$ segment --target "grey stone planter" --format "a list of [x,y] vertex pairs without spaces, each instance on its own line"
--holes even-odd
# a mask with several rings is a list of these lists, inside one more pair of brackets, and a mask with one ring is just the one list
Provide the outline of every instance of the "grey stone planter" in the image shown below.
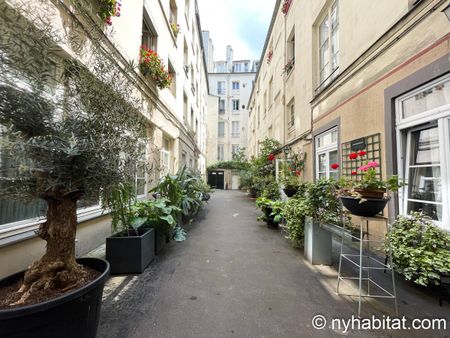
[[142,273],[145,269],[155,257],[155,229],[139,229],[139,236],[120,236],[118,235],[112,236],[106,239],[106,259],[109,261],[111,269],[111,274],[129,274]]
[[332,234],[330,231],[326,230],[320,226],[320,223],[315,221],[311,217],[306,217],[305,221],[304,238],[304,254],[306,258],[311,264],[316,265],[332,265]]

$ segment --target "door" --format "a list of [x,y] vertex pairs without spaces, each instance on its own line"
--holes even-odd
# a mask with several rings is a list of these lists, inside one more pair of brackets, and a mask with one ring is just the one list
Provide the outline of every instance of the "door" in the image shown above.
[[222,171],[210,171],[208,175],[208,183],[212,188],[217,189],[224,189],[224,172]]
[[239,188],[239,176],[237,175],[232,175],[232,190],[238,190]]

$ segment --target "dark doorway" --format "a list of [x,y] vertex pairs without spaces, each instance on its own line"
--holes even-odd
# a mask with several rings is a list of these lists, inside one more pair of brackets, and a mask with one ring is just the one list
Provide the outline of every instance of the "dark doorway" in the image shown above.
[[217,189],[224,189],[224,171],[210,171],[208,174],[208,183],[212,188]]

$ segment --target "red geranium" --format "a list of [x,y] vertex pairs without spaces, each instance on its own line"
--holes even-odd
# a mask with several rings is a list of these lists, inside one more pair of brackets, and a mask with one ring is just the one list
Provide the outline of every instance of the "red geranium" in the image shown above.
[[352,171],[351,174],[352,175],[356,175],[359,174],[355,171]]
[[267,158],[267,160],[271,161],[275,160],[275,155],[274,154],[270,154]]
[[367,152],[362,150],[363,151],[359,151],[358,154],[358,155],[362,157],[363,156],[367,155]]
[[339,168],[339,164],[335,163],[331,165],[331,167],[334,171],[335,170]]
[[358,158],[358,154],[356,153],[351,153],[349,156],[350,160],[354,160]]
[[297,170],[296,172],[295,170],[295,175],[298,176],[302,175],[301,174],[301,171]]

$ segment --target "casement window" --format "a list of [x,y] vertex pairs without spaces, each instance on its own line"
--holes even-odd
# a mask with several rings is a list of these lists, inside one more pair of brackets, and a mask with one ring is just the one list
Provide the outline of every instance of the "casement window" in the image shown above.
[[315,148],[316,170],[316,179],[331,178],[338,179],[339,175],[339,168],[334,169],[333,164],[339,164],[338,139],[338,132],[336,127],[315,137]]
[[232,125],[231,136],[232,138],[236,138],[240,137],[240,122],[238,121],[232,121]]
[[185,0],[185,15],[187,23],[189,23],[190,11],[190,0]]
[[448,156],[450,147],[450,75],[415,90],[399,98],[396,103],[397,145],[399,176],[408,184],[399,191],[400,214],[407,214],[413,211],[420,211],[431,217],[440,226],[450,229],[450,211],[448,207],[450,203],[450,156]]
[[289,103],[287,108],[287,112],[288,116],[287,115],[288,125],[288,129],[292,129],[295,125],[295,102],[293,98]]
[[219,113],[221,114],[225,113],[225,101],[224,99],[220,99],[219,102]]
[[225,135],[225,123],[223,122],[218,122],[218,137],[224,137]]
[[232,84],[232,89],[235,90],[239,90],[240,88],[240,83],[237,81],[233,81]]
[[268,98],[268,102],[269,108],[272,104],[273,100],[273,77],[272,77],[269,82],[269,87]]
[[225,81],[218,81],[217,84],[217,94],[222,95],[226,94],[225,93]]
[[170,8],[169,19],[170,23],[177,24],[177,10],[176,1],[174,0],[170,0]]
[[240,146],[235,144],[233,144],[232,147],[232,152],[231,150],[232,157],[237,154],[238,154],[240,150]]
[[170,147],[170,143],[169,139],[164,137],[163,140],[163,144],[161,152],[161,177],[165,175],[170,173],[170,164],[171,166],[170,159],[170,154],[171,156]]
[[154,51],[157,51],[157,44],[158,36],[156,32],[155,26],[151,23],[150,17],[144,9],[144,15],[142,27],[142,39],[141,44]]
[[241,64],[239,63],[235,63],[233,69],[234,67],[233,71],[237,73],[241,72]]
[[218,144],[217,153],[217,160],[219,161],[223,161],[224,159],[224,145],[222,144]]
[[176,97],[176,72],[171,62],[169,60],[168,65],[168,71],[172,79],[170,86],[170,90],[173,96]]
[[239,111],[239,105],[240,101],[237,99],[233,99],[232,102],[232,108],[233,112]]
[[187,125],[188,121],[188,113],[189,111],[188,98],[186,94],[187,93],[184,93],[183,98],[183,122],[185,126]]
[[327,84],[336,76],[337,76],[339,64],[339,2],[336,0],[329,9],[320,23],[319,28],[319,88],[323,88]]

